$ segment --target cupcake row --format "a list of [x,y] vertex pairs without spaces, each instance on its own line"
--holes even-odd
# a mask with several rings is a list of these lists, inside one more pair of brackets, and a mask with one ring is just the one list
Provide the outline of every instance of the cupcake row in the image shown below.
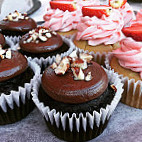
[[[104,65],[105,57],[107,57],[106,66],[108,69],[112,69],[120,75],[123,81],[124,85],[124,91],[122,99],[122,102],[128,105],[138,108],[142,108],[141,97],[141,58],[142,24],[142,12],[141,10],[135,15],[136,12],[133,11],[132,7],[128,4],[126,0],[109,0],[108,5],[101,5],[100,1],[95,1],[92,3],[89,1],[84,2],[80,1],[60,1],[51,1],[50,6],[47,10],[47,12],[44,16],[45,24],[43,25],[47,26],[65,36],[72,36],[72,31],[74,35],[73,40],[76,47],[85,51],[96,53],[96,61],[100,64]],[[130,36],[132,38],[126,38]]]
[[[80,51],[66,52],[62,55],[58,55],[54,58],[49,57],[45,59],[43,57],[42,63],[46,69],[41,76],[41,68],[34,62],[29,57],[28,59],[23,55],[29,56],[22,52],[22,45],[29,44],[24,47],[30,49],[34,48],[34,41],[37,46],[36,41],[40,40],[39,33],[45,33],[44,36],[48,35],[48,39],[42,43],[50,44],[49,39],[52,38],[53,44],[63,42],[61,37],[57,34],[44,27],[38,27],[34,29],[21,37],[17,41],[21,48],[19,51],[15,51],[8,48],[1,48],[1,59],[0,63],[1,71],[1,80],[0,82],[2,87],[1,94],[1,111],[0,115],[1,119],[0,124],[3,125],[16,122],[20,120],[25,117],[33,110],[34,106],[32,99],[36,105],[43,115],[48,125],[51,129],[51,131],[56,128],[56,132],[55,135],[59,136],[63,136],[62,139],[72,141],[73,141],[75,137],[77,141],[83,141],[91,139],[97,136],[102,133],[108,122],[111,115],[119,101],[121,97],[121,94],[123,91],[122,87],[123,85],[118,77],[118,75],[112,72],[102,68],[101,66],[94,62],[95,58],[95,55],[90,55],[81,51]],[[73,41],[63,38],[69,48],[74,49]],[[82,133],[84,133],[84,138],[81,137]],[[68,138],[68,131],[70,136]],[[30,39],[30,42],[26,42]],[[37,50],[41,50],[38,47]],[[50,38],[48,33],[50,33]],[[56,112],[58,114],[53,114]]]
[[92,51],[95,53],[99,53],[102,58],[102,60],[97,62],[103,64],[104,66],[104,61],[105,55],[109,52],[111,52],[119,47],[119,41],[125,37],[122,30],[124,27],[129,26],[130,22],[134,19],[135,19],[135,15],[133,10],[131,6],[128,4],[126,0],[109,0],[107,5],[101,5],[103,4],[99,1],[81,1],[83,0],[75,1],[74,0],[68,1],[61,1],[55,0],[57,1],[50,1],[50,6],[47,10],[46,14],[43,17],[45,21],[44,26],[56,31],[58,33],[67,37],[69,37],[73,38],[73,41],[76,47],[77,47],[84,50]]
[[[42,114],[50,130],[59,138],[69,141],[85,141],[94,138],[103,132],[113,112],[121,98],[122,91],[123,92],[122,101],[131,106],[141,108],[141,83],[141,63],[141,38],[140,34],[141,24],[141,12],[138,13],[135,20],[133,20],[133,12],[129,4],[123,2],[117,5],[116,1],[110,0],[109,6],[107,5],[102,6],[99,1],[80,1],[51,1],[46,15],[44,16],[45,22],[44,26],[37,26],[35,22],[25,14],[22,14],[16,11],[8,16],[0,22],[1,33],[5,35],[4,39],[2,35],[2,41],[0,51],[0,82],[1,86],[0,105],[0,124],[2,125],[16,122],[25,117],[34,107],[34,103]],[[108,70],[96,63],[104,64],[104,57],[107,57],[105,62]],[[63,34],[65,36],[66,32],[69,39],[59,35]],[[5,48],[5,39],[9,45]],[[133,39],[124,37],[130,35]],[[105,53],[111,51],[110,55]],[[123,83],[124,85],[124,93],[123,90]],[[9,47],[13,48],[13,51]],[[90,53],[90,51],[95,51]]]
[[[97,136],[102,133],[108,122],[121,97],[123,91],[122,87],[123,85],[117,74],[111,71],[105,69],[95,62],[95,54],[90,54],[79,50],[75,50],[70,54],[66,52],[64,56],[58,55],[54,58],[47,58],[45,61],[46,68],[41,75],[41,68],[35,62],[28,59],[23,55],[20,52],[9,49],[0,49],[0,83],[1,87],[0,89],[1,93],[0,100],[0,125],[10,124],[20,120],[25,117],[33,110],[34,106],[33,101],[37,107],[43,115],[48,126],[52,132],[60,138],[66,140],[70,141],[74,141],[74,138],[79,141],[85,141],[93,138]],[[81,137],[82,133],[84,134],[84,137]]]
[[39,64],[41,62],[40,59],[54,56],[58,54],[62,54],[65,52],[71,52],[72,50],[68,44],[69,44],[70,40],[63,37],[63,38],[57,33],[48,28],[41,26],[37,26],[37,24],[33,19],[28,17],[26,13],[21,13],[17,11],[12,12],[14,13],[9,13],[9,15],[5,17],[1,22],[0,20],[0,29],[1,35],[3,38],[3,39],[1,38],[2,46],[4,46],[4,37],[8,40],[5,41],[9,42],[11,41],[12,43],[11,48],[18,51],[27,57],[29,57],[38,61]]

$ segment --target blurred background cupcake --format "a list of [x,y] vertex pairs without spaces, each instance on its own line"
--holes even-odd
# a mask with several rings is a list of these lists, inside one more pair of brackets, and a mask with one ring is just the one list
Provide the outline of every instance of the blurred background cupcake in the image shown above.
[[82,15],[81,10],[82,6],[87,5],[96,5],[100,4],[99,0],[93,0],[95,1],[89,0],[85,1],[81,0],[76,0],[78,1],[73,0],[71,1],[50,1],[50,8],[47,9],[47,13],[44,16],[45,23],[44,26],[47,27],[48,27],[57,32],[61,35],[68,37],[70,37],[75,34],[76,34],[77,30],[76,31],[77,26],[80,21]]
[[112,69],[119,74],[124,84],[124,91],[122,95],[122,101],[123,103],[133,107],[140,108],[142,108],[142,99],[141,95],[142,91],[142,42],[137,42],[131,38],[125,38],[127,39],[123,39],[120,43],[120,48],[116,50],[113,51],[106,59],[106,67],[110,69]]
[[40,74],[40,70],[39,66],[35,63],[27,60],[22,54],[16,51],[12,51],[11,49],[2,49],[1,47],[0,52],[0,101],[0,125],[3,125],[13,123],[20,120],[25,117],[33,110],[34,106],[34,105],[31,99],[31,92],[33,84],[39,75]]
[[4,19],[0,21],[0,30],[1,30],[0,32],[6,36],[21,36],[25,34],[31,30],[37,27],[37,25],[35,21],[31,18],[30,19],[27,15],[27,13],[21,13],[16,10],[13,12],[8,14]]

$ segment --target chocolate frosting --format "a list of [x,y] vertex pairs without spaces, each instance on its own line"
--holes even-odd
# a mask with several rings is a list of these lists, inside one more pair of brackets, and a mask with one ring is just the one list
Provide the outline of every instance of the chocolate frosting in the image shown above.
[[5,44],[5,39],[3,35],[1,33],[0,35],[0,43],[2,46],[2,48]]
[[89,72],[91,72],[93,79],[87,82],[85,81],[78,81],[73,79],[73,75],[70,69],[65,75],[61,76],[56,75],[51,67],[48,67],[45,71],[42,77],[42,86],[44,90],[49,96],[55,100],[60,102],[73,104],[82,103],[92,100],[96,98],[102,94],[106,89],[108,85],[108,80],[106,72],[103,69],[100,65],[92,61],[90,65],[87,66],[89,67],[85,70],[84,71],[85,74]]
[[5,81],[18,75],[22,73],[27,69],[28,65],[27,59],[20,53],[16,51],[10,51],[12,52],[12,56],[11,59],[4,59],[0,60],[0,82]]
[[12,31],[23,32],[27,32],[37,27],[37,25],[35,21],[33,19],[29,18],[30,19],[25,20],[27,19],[21,19],[17,21],[7,21],[9,20],[5,21],[0,21],[0,29],[3,30]]
[[60,35],[56,34],[58,35],[53,35],[53,33],[51,38],[48,38],[48,40],[44,42],[43,41],[39,41],[39,43],[32,42],[28,43],[24,43],[26,44],[22,43],[27,39],[29,34],[28,33],[22,37],[19,44],[20,44],[21,49],[27,52],[34,53],[43,53],[50,52],[54,51],[58,49],[63,45],[63,41]]

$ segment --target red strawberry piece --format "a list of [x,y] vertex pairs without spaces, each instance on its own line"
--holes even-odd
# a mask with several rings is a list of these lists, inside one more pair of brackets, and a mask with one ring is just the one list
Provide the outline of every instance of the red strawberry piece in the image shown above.
[[71,12],[76,10],[76,6],[74,2],[68,1],[50,1],[50,5],[52,9],[59,9],[63,11],[66,11],[67,10]]
[[109,0],[109,5],[112,7],[118,9],[116,8],[121,8],[126,4],[127,0]]
[[125,36],[130,37],[131,37],[135,40],[138,41],[142,41],[142,25],[140,26],[139,24],[137,27],[135,23],[135,26],[127,27],[123,28],[122,30],[125,35]]
[[112,7],[104,5],[98,5],[96,6],[83,6],[82,9],[83,16],[87,16],[91,17],[95,16],[99,18],[101,18],[103,14],[104,15],[109,16],[112,10]]

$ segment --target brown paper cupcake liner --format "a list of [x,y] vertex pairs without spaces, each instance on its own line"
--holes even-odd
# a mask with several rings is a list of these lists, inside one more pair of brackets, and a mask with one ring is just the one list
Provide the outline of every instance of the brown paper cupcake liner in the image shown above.
[[34,83],[38,77],[40,73],[40,67],[34,62],[28,60],[29,65],[32,70],[33,70],[34,74],[33,78],[31,79],[29,83],[25,83],[24,86],[24,87],[19,86],[18,91],[15,91],[11,90],[11,93],[8,95],[2,93],[0,97],[0,125],[9,124],[9,123],[13,123],[20,120],[26,116],[26,115],[30,113],[34,106],[34,105],[31,98],[31,94],[32,88]]
[[[121,102],[132,107],[138,108],[142,109],[142,81],[140,81],[140,80],[136,82],[135,79],[130,79],[127,77],[125,77],[121,74],[119,74],[116,72],[119,76],[124,84],[124,93],[123,91]],[[114,70],[112,69],[111,68],[111,67],[109,63],[111,63],[108,61],[110,61],[113,55],[111,53],[106,57],[105,64],[107,69]]]
[[[108,104],[104,110],[104,108],[100,108],[100,112],[98,113],[95,109],[91,115],[88,111],[85,116],[81,113],[77,116],[74,112],[70,117],[69,114],[70,113],[65,113],[65,114],[57,112],[55,109],[50,110],[49,106],[44,106],[43,102],[40,102],[38,98],[38,93],[41,82],[41,76],[37,79],[33,87],[33,93],[32,91],[33,100],[39,110],[43,116],[50,130],[57,136],[62,139],[70,141],[75,141],[73,140],[81,141],[85,141],[93,138],[97,136],[102,133],[108,122],[112,113],[116,107],[121,98],[121,95],[123,91],[122,86],[123,88],[123,85],[117,74],[112,71],[107,70],[105,69],[109,79],[109,82],[115,85],[117,89],[117,91],[110,105]],[[51,65],[54,61],[53,59],[49,61]],[[92,55],[95,57],[95,56],[93,53]],[[78,52],[80,52],[78,48]]]

